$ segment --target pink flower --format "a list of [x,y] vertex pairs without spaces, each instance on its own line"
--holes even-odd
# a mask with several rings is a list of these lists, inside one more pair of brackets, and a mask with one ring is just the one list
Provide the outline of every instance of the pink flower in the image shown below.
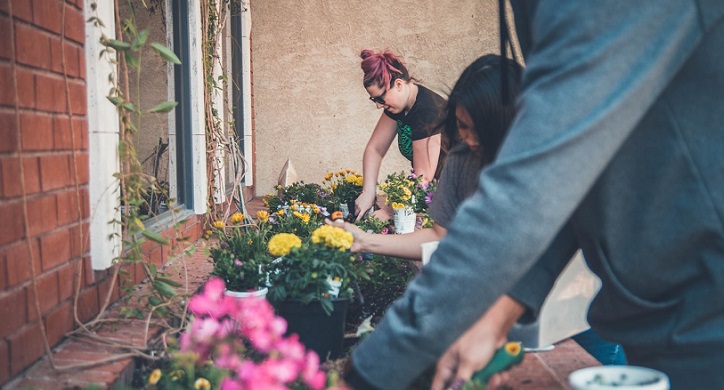
[[389,233],[389,229],[386,227],[385,227],[381,229],[380,234],[381,234],[385,235]]
[[319,358],[315,351],[308,351],[305,361],[305,365],[302,372],[302,378],[309,387],[314,390],[323,389],[326,383],[326,374],[319,370]]
[[235,266],[239,267],[243,266],[243,261],[242,263],[239,259],[235,259],[234,263],[235,265]]
[[268,359],[262,363],[265,369],[272,374],[276,380],[282,383],[288,383],[293,381],[299,376],[299,369],[298,364],[290,360],[284,359]]
[[219,318],[234,310],[236,301],[232,298],[224,296],[225,286],[224,282],[221,278],[213,277],[205,284],[203,293],[192,297],[189,302],[189,310],[195,314],[207,314],[214,318]]
[[285,339],[281,339],[276,343],[275,348],[280,354],[286,358],[296,361],[301,362],[305,362],[305,350],[304,345],[299,342],[299,336],[296,334],[292,334],[291,336]]
[[[287,322],[282,318],[276,316],[272,307],[267,300],[236,300],[224,294],[225,286],[223,280],[213,277],[205,286],[203,292],[191,298],[189,308],[196,316],[181,337],[181,350],[197,352],[199,361],[213,359],[215,366],[230,370],[230,375],[221,382],[220,389],[229,390],[287,390],[290,384],[293,388],[302,381],[313,390],[322,390],[326,382],[326,374],[319,369],[319,358],[315,352],[307,352],[296,334],[284,338],[287,328]],[[249,359],[245,353],[239,353],[251,346],[256,362]]]
[[223,379],[222,383],[220,385],[220,390],[244,390],[244,388],[241,383],[238,382],[230,377],[228,377]]

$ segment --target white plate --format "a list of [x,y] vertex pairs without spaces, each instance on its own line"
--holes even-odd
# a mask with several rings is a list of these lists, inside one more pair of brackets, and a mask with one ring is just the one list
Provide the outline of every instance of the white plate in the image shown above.
[[569,382],[574,390],[670,390],[670,384],[668,376],[662,372],[649,368],[634,366],[596,366],[577,370],[569,375]]

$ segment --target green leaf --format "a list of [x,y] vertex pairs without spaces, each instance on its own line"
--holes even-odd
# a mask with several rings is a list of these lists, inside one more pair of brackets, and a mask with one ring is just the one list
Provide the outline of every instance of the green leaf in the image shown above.
[[131,103],[129,102],[127,102],[123,104],[122,107],[129,111],[134,112],[136,112],[135,106]]
[[168,240],[163,237],[158,233],[151,230],[144,230],[142,233],[144,237],[161,244],[163,245],[167,245],[169,244]]
[[154,113],[165,113],[169,112],[174,109],[177,105],[178,103],[175,101],[166,101],[156,105],[156,106],[149,110],[149,112]]
[[149,29],[143,29],[134,40],[131,45],[131,47],[135,50],[137,50],[142,47],[146,43],[149,33]]
[[181,62],[174,52],[165,46],[159,43],[155,42],[150,44],[153,49],[157,51],[160,56],[167,61],[177,65],[181,65]]
[[176,287],[181,287],[182,285],[182,284],[176,281],[166,278],[156,277],[158,278],[154,279],[165,283],[171,286]]
[[157,279],[153,282],[153,286],[158,292],[158,293],[165,297],[172,297],[176,295],[177,295],[177,293],[174,288],[169,285],[166,283]]
[[145,229],[145,225],[142,223],[140,219],[134,216],[133,218],[132,216],[132,222],[140,229]]
[[130,52],[125,52],[125,57],[127,65],[132,68],[137,69],[139,65],[139,62],[136,56],[134,55],[129,51]]
[[113,48],[114,49],[118,51],[125,51],[131,48],[131,46],[128,42],[119,41],[115,39],[111,39],[104,42],[105,45]]
[[149,304],[150,304],[153,306],[157,306],[163,303],[162,302],[162,301],[156,297],[154,296],[150,296],[148,299]]
[[113,104],[118,107],[119,106],[120,106],[124,103],[124,99],[121,98],[116,96],[107,96],[107,99]]

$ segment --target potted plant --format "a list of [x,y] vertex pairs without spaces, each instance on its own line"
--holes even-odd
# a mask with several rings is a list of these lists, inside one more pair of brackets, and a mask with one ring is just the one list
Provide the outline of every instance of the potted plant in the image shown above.
[[338,387],[337,374],[328,376],[323,370],[317,354],[306,349],[295,336],[285,337],[286,322],[275,314],[273,309],[267,300],[237,300],[224,295],[224,281],[213,276],[205,285],[202,292],[189,300],[189,312],[193,315],[187,328],[180,337],[180,351],[171,355],[170,368],[155,370],[149,378],[149,388],[190,389],[299,389],[319,390]]
[[325,209],[312,203],[301,202],[291,199],[289,203],[268,214],[265,221],[264,229],[270,235],[278,233],[292,233],[303,239],[307,238],[311,235],[312,231],[319,227],[323,222],[324,217],[330,215],[326,213]]
[[353,214],[355,210],[354,202],[362,192],[363,188],[363,176],[352,170],[347,169],[329,173],[324,177],[323,185],[331,192],[333,202],[343,214],[344,218],[350,217],[349,220],[357,216]]
[[264,204],[272,213],[289,206],[294,202],[299,203],[316,204],[325,214],[328,209],[333,207],[332,196],[330,192],[319,184],[315,183],[305,183],[301,181],[286,186],[276,185],[277,194],[266,194],[264,199]]
[[402,172],[389,174],[384,182],[378,186],[386,196],[386,203],[392,207],[394,215],[394,225],[396,234],[401,234],[410,233],[414,231],[416,219],[415,207],[417,204],[417,199],[414,192],[416,185],[421,184],[421,178],[414,175],[406,175]]
[[321,357],[335,358],[341,355],[343,342],[347,308],[354,294],[352,286],[355,281],[369,278],[363,263],[359,257],[349,252],[353,239],[351,233],[339,228],[323,225],[312,232],[310,239],[305,242],[295,235],[287,233],[281,233],[274,236],[269,240],[269,251],[272,256],[279,256],[280,260],[274,263],[270,275],[270,285],[268,297],[278,310],[280,315],[287,320],[290,333],[297,333],[304,344],[319,353]]
[[236,213],[231,216],[232,226],[226,226],[218,220],[214,224],[215,231],[219,244],[208,251],[214,265],[211,275],[217,276],[224,280],[228,295],[245,298],[250,296],[263,297],[267,292],[267,271],[272,259],[267,250],[267,240],[264,231],[250,228],[246,232],[241,225],[244,214]]

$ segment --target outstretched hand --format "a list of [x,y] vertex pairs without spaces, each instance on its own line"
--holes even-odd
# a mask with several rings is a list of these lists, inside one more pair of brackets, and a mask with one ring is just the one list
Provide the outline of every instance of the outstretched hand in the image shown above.
[[[435,375],[431,390],[457,390],[470,380],[473,374],[487,365],[498,348],[503,345],[505,341],[492,336],[486,330],[473,327],[459,338],[450,347],[438,361]],[[501,373],[491,377],[485,389],[495,389],[506,381],[508,377],[508,373]]]
[[360,220],[364,217],[365,213],[373,207],[376,196],[375,191],[363,191],[357,198],[355,201],[355,215],[357,215],[356,221]]
[[[460,388],[469,381],[475,372],[484,368],[490,361],[499,347],[505,343],[508,332],[524,312],[526,307],[505,294],[499,298],[480,319],[476,322],[452,344],[438,361],[431,390],[455,390]],[[504,372],[492,376],[487,384],[486,389],[495,389],[503,385],[510,375]]]

